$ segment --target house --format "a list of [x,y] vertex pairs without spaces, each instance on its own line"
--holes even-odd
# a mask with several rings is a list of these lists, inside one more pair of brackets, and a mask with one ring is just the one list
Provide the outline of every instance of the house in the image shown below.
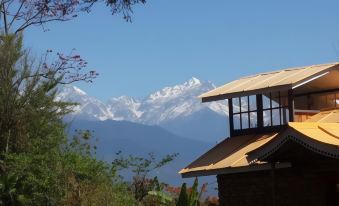
[[251,205],[296,206],[332,206],[339,205],[339,63],[293,68],[259,74],[239,79],[201,95],[202,102],[208,102],[228,99],[230,137],[225,139],[179,172],[184,178],[202,176],[217,175],[220,204],[224,206],[247,206]]

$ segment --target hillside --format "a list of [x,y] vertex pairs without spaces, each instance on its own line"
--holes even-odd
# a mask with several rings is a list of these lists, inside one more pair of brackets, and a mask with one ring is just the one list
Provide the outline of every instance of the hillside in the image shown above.
[[123,121],[116,121],[112,120],[98,121],[78,120],[70,123],[70,127],[68,129],[69,134],[74,134],[74,129],[87,129],[93,131],[93,139],[98,138],[97,147],[97,154],[98,158],[105,160],[109,162],[113,159],[116,152],[121,151],[126,155],[133,154],[133,155],[144,156],[148,154],[146,153],[152,152],[159,158],[167,154],[179,153],[178,158],[166,167],[157,172],[157,175],[163,180],[172,184],[180,184],[182,180],[179,174],[177,174],[178,171],[211,147],[213,145],[200,141],[186,138],[175,135],[158,126],[151,126]]

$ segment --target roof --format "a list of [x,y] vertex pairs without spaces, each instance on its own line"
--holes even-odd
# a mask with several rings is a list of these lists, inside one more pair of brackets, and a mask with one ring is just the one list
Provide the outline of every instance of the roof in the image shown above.
[[315,115],[310,118],[311,119],[306,120],[306,122],[322,122],[335,123],[339,123],[339,107],[338,109],[334,109],[325,111],[322,111]]
[[[272,134],[256,135],[247,135],[234,137],[225,139],[199,158],[185,168],[178,172],[184,176],[190,176],[204,173],[216,172],[221,169],[227,168],[229,169],[243,167],[250,165],[247,159],[247,153],[258,148],[266,143],[278,134],[276,133],[270,133]],[[260,164],[260,162],[257,163]]]
[[294,68],[285,69],[277,71],[259,74],[238,79],[201,95],[199,96],[202,100],[204,102],[212,101],[242,96],[250,95],[272,91],[275,91],[285,89],[292,89],[298,87],[303,84],[318,78],[328,73],[330,70],[338,68],[339,63],[331,63],[329,64],[325,64]]
[[339,123],[305,122],[293,122],[288,124],[288,127],[280,133],[274,133],[262,135],[253,135],[239,136],[226,139],[179,172],[184,177],[202,176],[209,175],[232,173],[251,171],[258,168],[259,165],[267,165],[266,158],[272,154],[290,140],[295,142],[309,150],[327,157],[339,159]]
[[332,158],[339,159],[339,123],[330,123],[308,122],[290,122],[288,128],[271,141],[261,147],[254,150],[248,153],[250,163],[251,162],[262,161],[272,154],[284,145],[289,140],[297,143],[301,145],[307,149],[319,154],[325,156]]

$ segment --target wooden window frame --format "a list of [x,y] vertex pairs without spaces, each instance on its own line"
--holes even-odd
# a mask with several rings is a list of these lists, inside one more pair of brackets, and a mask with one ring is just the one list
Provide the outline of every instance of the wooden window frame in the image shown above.
[[[293,91],[288,89],[287,101],[287,105],[282,107],[282,100],[281,91],[279,91],[279,107],[272,107],[272,92],[270,92],[270,107],[263,110],[263,94],[259,94],[255,95],[256,99],[256,110],[250,110],[250,102],[249,100],[251,95],[247,95],[247,111],[242,111],[241,98],[242,97],[228,98],[229,114],[230,136],[235,136],[252,134],[257,133],[264,133],[278,131],[287,126],[282,120],[282,109],[288,109],[289,113],[289,119],[286,119],[286,121],[293,121],[294,117],[294,108]],[[270,117],[271,125],[269,126],[264,126],[263,112],[270,110],[271,119]],[[251,123],[250,114],[254,111],[257,115],[257,127],[251,128]],[[279,125],[273,125],[273,110],[279,109]],[[247,129],[243,129],[242,120],[242,114],[244,114],[247,113],[249,121]],[[234,129],[234,115],[240,115],[240,129]],[[239,112],[234,112],[233,107],[233,99],[238,98],[239,102]]]
[[[250,104],[250,97],[251,96],[255,96],[253,95],[248,96],[235,97],[238,99],[239,103],[239,112],[234,112],[233,108],[233,99],[235,99],[236,98],[229,99],[228,102],[231,102],[232,106],[232,107],[229,107],[230,112],[232,108],[232,129],[235,130],[234,127],[234,121],[233,117],[236,115],[239,115],[240,119],[240,129],[236,129],[236,130],[240,130],[253,129],[258,127],[251,127],[251,123],[250,114],[254,112],[258,114],[258,105],[256,105],[256,109],[252,110],[251,111]],[[247,111],[242,111],[242,105],[241,101],[242,97],[246,97],[247,99]],[[242,117],[243,114],[247,114],[248,118],[248,128],[243,128],[243,124]],[[231,114],[231,112],[229,113]],[[231,117],[231,115],[229,116]],[[257,122],[258,124],[258,121]]]
[[[290,109],[289,103],[285,106],[282,105],[281,96],[281,91],[278,91],[278,102],[277,102],[279,106],[275,107],[272,107],[272,92],[269,92],[269,97],[270,103],[269,108],[265,108],[265,110],[262,106],[262,112],[269,111],[270,111],[270,125],[268,126],[263,125],[263,127],[267,127],[278,126],[283,125],[282,118],[283,118],[282,115],[281,111],[285,109]],[[273,122],[273,110],[277,110],[278,109],[279,111],[279,123],[278,125],[274,125]],[[287,97],[289,100],[289,95]],[[290,118],[289,120],[291,120]]]

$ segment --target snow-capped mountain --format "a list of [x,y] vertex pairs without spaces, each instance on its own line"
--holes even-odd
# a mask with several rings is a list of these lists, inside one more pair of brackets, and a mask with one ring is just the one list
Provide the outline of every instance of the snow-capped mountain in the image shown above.
[[205,108],[208,108],[217,113],[223,115],[225,115],[227,111],[227,107],[223,104],[216,102],[206,104],[202,104],[198,96],[203,93],[212,89],[216,87],[212,83],[208,82],[202,82],[196,78],[192,78],[181,85],[177,85],[173,87],[167,87],[148,96],[143,102],[140,107],[140,109],[143,113],[140,118],[140,122],[146,124],[153,124],[158,125],[177,118],[179,117],[188,116]]
[[105,103],[95,98],[88,95],[80,89],[74,86],[65,86],[61,88],[57,96],[58,100],[70,101],[80,103],[72,109],[75,111],[70,115],[78,119],[97,120],[122,120],[141,123],[151,125],[156,125],[184,116],[188,116],[203,109],[207,108],[223,116],[228,114],[228,109],[225,102],[215,102],[202,104],[198,96],[203,93],[216,87],[210,82],[202,82],[194,77],[182,84],[171,87],[166,87],[150,95],[142,100],[135,99],[127,96],[113,97]]
[[226,115],[228,115],[227,101],[221,101],[202,104],[198,96],[216,87],[210,82],[204,82],[193,77],[182,84],[164,88],[153,93],[141,100],[126,96],[117,97],[113,97],[105,103],[88,95],[77,87],[68,85],[60,89],[58,96],[58,100],[77,102],[80,104],[73,108],[74,112],[66,118],[76,120],[94,120],[98,121],[109,120],[127,121],[149,125],[159,125],[177,135],[195,138],[204,140],[208,134],[214,133],[212,140],[214,141],[219,136],[224,137],[227,133]]
[[67,85],[59,89],[58,95],[56,100],[67,101],[77,103],[77,105],[73,107],[72,108],[73,112],[68,118],[72,118],[87,120],[103,120],[112,119],[114,118],[112,113],[108,110],[107,105],[102,102],[99,100],[86,94],[85,92],[78,88],[74,86]]
[[109,100],[106,104],[107,108],[110,113],[114,115],[112,119],[115,120],[124,120],[128,121],[137,122],[140,117],[141,117],[143,113],[140,109],[141,103],[139,100],[126,96],[122,96],[118,97],[114,97],[110,99]]

